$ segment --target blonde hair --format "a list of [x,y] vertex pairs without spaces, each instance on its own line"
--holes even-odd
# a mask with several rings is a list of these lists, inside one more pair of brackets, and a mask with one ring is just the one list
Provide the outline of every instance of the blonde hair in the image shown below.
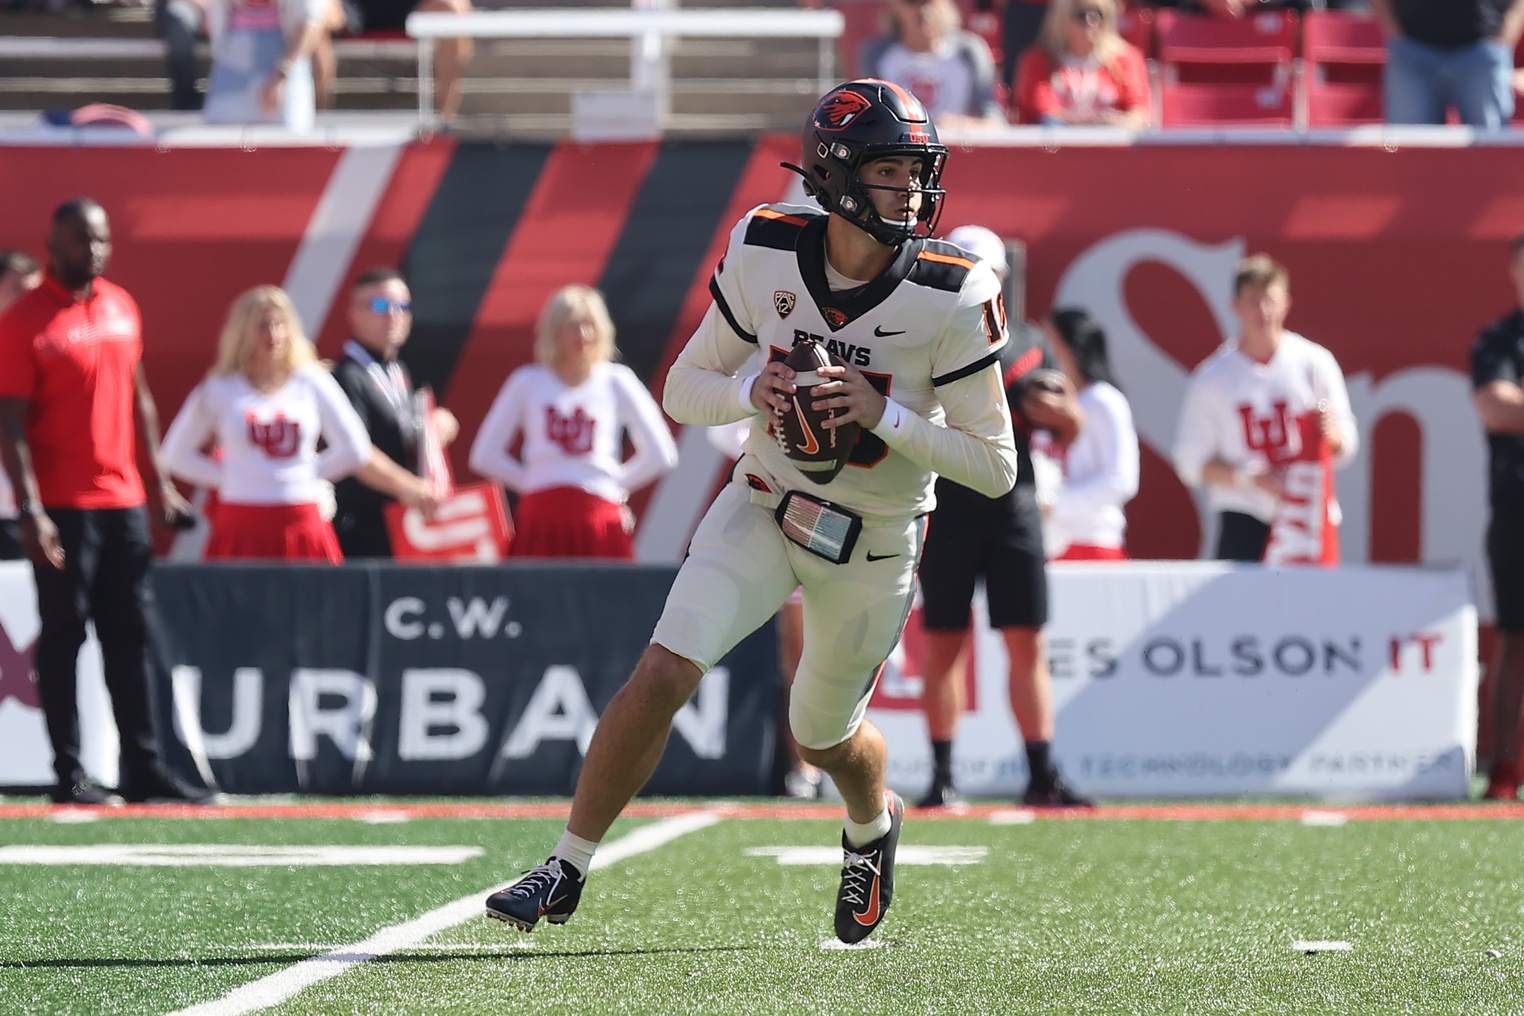
[[1289,273],[1285,267],[1265,253],[1257,253],[1241,260],[1236,267],[1234,278],[1234,297],[1239,296],[1244,288],[1252,286],[1256,288],[1267,289],[1278,283],[1289,291]]
[[1119,7],[1117,0],[1052,0],[1040,32],[1040,40],[1043,47],[1055,60],[1062,60],[1068,53],[1065,26],[1072,16],[1073,11],[1082,1],[1086,6],[1098,8],[1102,15],[1101,30],[1096,39],[1093,54],[1102,65],[1111,69],[1128,45],[1118,31]]
[[306,337],[298,314],[288,295],[279,286],[261,285],[246,291],[234,301],[219,339],[217,359],[210,373],[213,377],[247,373],[260,317],[266,310],[273,309],[284,319],[288,333],[284,364],[278,365],[278,370],[287,376],[303,365],[316,362],[316,353],[312,343]]
[[[933,14],[933,27],[943,35],[950,35],[962,26],[962,14],[953,0],[927,0]],[[883,8],[881,16],[883,32],[897,39],[900,37],[900,22],[893,9],[895,3],[915,2],[915,0],[894,0]]]
[[599,291],[587,286],[573,284],[559,289],[546,301],[537,324],[534,352],[536,362],[548,366],[554,365],[558,351],[557,336],[567,323],[576,318],[586,317],[592,320],[598,339],[594,352],[595,362],[607,362],[617,358],[618,352],[615,343],[615,330],[604,299]]

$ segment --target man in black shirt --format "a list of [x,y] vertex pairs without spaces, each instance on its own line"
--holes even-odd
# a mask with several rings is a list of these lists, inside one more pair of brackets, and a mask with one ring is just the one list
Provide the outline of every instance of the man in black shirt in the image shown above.
[[1524,0],[1371,0],[1371,8],[1387,39],[1388,58],[1383,83],[1386,122],[1394,124],[1445,124],[1448,109],[1453,106],[1463,123],[1493,131],[1507,127],[1515,110],[1512,80],[1514,50],[1524,26]]
[[1520,308],[1490,325],[1475,339],[1470,358],[1475,405],[1486,432],[1489,449],[1490,521],[1487,534],[1487,553],[1495,592],[1497,641],[1490,674],[1493,690],[1493,752],[1490,779],[1485,798],[1514,801],[1518,790],[1518,731],[1524,699],[1524,387],[1524,237],[1523,233],[1511,243],[1511,270]]

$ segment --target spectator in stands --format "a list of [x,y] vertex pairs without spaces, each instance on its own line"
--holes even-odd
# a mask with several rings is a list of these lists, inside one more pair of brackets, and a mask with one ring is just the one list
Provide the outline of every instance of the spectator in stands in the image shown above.
[[1140,130],[1150,120],[1150,97],[1146,66],[1142,54],[1118,34],[1118,0],[1054,0],[1048,9],[1039,43],[1027,50],[1019,65],[1013,96],[1019,120],[1024,123],[1125,126]]
[[891,81],[905,88],[921,101],[938,127],[991,125],[1005,122],[994,93],[994,61],[987,42],[960,27],[960,14],[953,0],[887,0],[888,31],[864,42],[858,58],[863,76]]
[[203,28],[206,0],[154,0],[154,28],[165,44],[166,70],[170,84],[171,108],[177,110],[192,111],[202,109],[202,96],[198,87],[198,65],[196,45]]
[[[351,23],[358,21],[359,29],[368,32],[402,32],[408,15],[412,11],[467,14],[475,10],[470,0],[344,0],[351,13]],[[461,101],[460,79],[474,52],[473,40],[468,37],[437,40],[434,56],[435,110],[444,121],[453,120],[458,113]]]
[[1002,12],[1002,54],[1001,81],[1005,83],[1014,82],[1021,59],[1038,39],[1047,15],[1050,0],[1005,0]]
[[[1277,505],[1284,491],[1284,463],[1299,450],[1298,418],[1316,412],[1335,467],[1347,465],[1358,451],[1358,436],[1342,372],[1331,351],[1283,327],[1291,306],[1288,271],[1266,254],[1258,254],[1240,261],[1235,273],[1233,306],[1240,332],[1194,369],[1188,384],[1173,451],[1176,473],[1188,487],[1205,486],[1210,510],[1218,515],[1216,559],[1257,563],[1263,559]],[[1330,506],[1337,520],[1337,504]]]
[[[991,625],[1001,632],[1009,658],[1009,699],[1025,743],[1029,777],[1022,802],[1033,807],[1084,807],[1092,804],[1066,786],[1049,756],[1055,721],[1043,628],[1047,619],[1047,589],[1041,519],[1030,452],[1032,430],[1051,429],[1059,446],[1066,446],[1082,428],[1074,390],[1053,367],[1037,328],[1024,324],[1014,327],[1001,358],[1019,458],[1016,486],[1006,495],[992,499],[942,476],[936,482],[936,508],[931,517],[919,570],[923,609],[923,700],[933,757],[932,783],[917,806],[940,807],[962,804],[952,772],[952,746],[963,707],[972,599],[977,579],[984,578]],[[959,226],[947,238],[989,262],[1003,280],[1009,269],[1004,242],[991,231],[979,226]],[[1031,383],[1039,365],[1047,368],[1063,390],[1044,390]]]
[[76,198],[55,209],[47,243],[49,261],[43,284],[21,296],[0,321],[0,457],[19,498],[22,535],[33,569],[41,627],[35,654],[37,689],[53,751],[58,781],[51,794],[55,803],[114,804],[121,799],[90,779],[82,767],[77,692],[77,657],[92,621],[101,647],[104,676],[120,738],[123,797],[131,801],[158,799],[200,803],[210,796],[171,773],[164,763],[150,702],[147,655],[152,599],[149,576],[152,555],[144,486],[137,466],[134,406],[157,478],[164,520],[169,523],[189,513],[159,455],[157,412],[142,366],[142,333],[139,309],[128,292],[101,277],[109,264],[113,240],[106,210],[89,198]]
[[1137,494],[1139,479],[1139,447],[1130,407],[1116,383],[1110,363],[1104,329],[1086,310],[1059,307],[1041,325],[1059,367],[1078,389],[1077,400],[1085,424],[1067,448],[1058,448],[1047,430],[1038,432],[1033,439],[1034,451],[1043,450],[1057,458],[1062,470],[1062,480],[1044,511],[1047,522],[1044,535],[1050,560],[1125,560],[1125,504]]
[[276,123],[304,133],[313,129],[316,99],[311,56],[327,30],[329,0],[207,0],[206,24],[212,55],[203,110],[206,122],[242,124]]
[[1486,541],[1496,609],[1496,646],[1491,664],[1493,753],[1489,784],[1484,795],[1488,800],[1516,800],[1519,788],[1518,733],[1524,700],[1524,386],[1524,260],[1523,233],[1512,241],[1510,265],[1518,305],[1512,312],[1489,325],[1473,342],[1470,358],[1475,407],[1486,432],[1490,458],[1489,479],[1490,519]]
[[1387,39],[1387,62],[1382,83],[1386,122],[1394,124],[1443,124],[1452,106],[1464,124],[1494,131],[1508,126],[1514,111],[1513,71],[1515,47],[1524,29],[1524,0],[1370,0],[1373,11]]
[[[41,283],[42,273],[36,261],[22,251],[0,251],[0,317],[24,293],[35,288]],[[18,560],[25,557],[16,501],[12,488],[4,470],[0,468],[0,560]]]
[[[405,500],[431,508],[430,485],[422,481],[425,428],[432,428],[442,446],[449,446],[458,432],[458,422],[446,408],[436,407],[427,421],[417,409],[418,394],[407,369],[397,356],[410,335],[413,319],[410,289],[400,273],[389,266],[369,269],[357,278],[351,292],[349,315],[351,334],[333,374],[361,419],[373,445],[373,461],[391,460],[420,481]],[[385,506],[398,499],[395,494],[367,483],[359,475],[340,480],[335,487],[336,508],[335,527],[344,558],[392,558],[392,545],[385,521]]]
[[[325,495],[322,484],[354,473],[400,500],[422,498],[423,483],[391,462],[372,462],[372,448],[364,426],[337,382],[321,365],[287,294],[277,287],[265,285],[247,291],[234,302],[220,338],[217,359],[208,377],[193,390],[165,436],[163,455],[174,475],[218,493],[218,503],[205,553],[207,560],[263,559],[341,562],[342,556],[333,528],[319,507]],[[216,458],[201,451],[211,441],[222,451]],[[317,451],[320,436],[326,448]]]
[[1136,8],[1175,8],[1237,19],[1247,17],[1262,11],[1324,9],[1366,10],[1370,0],[1135,0],[1129,6]]
[[[672,469],[677,464],[677,450],[660,409],[634,372],[616,361],[615,330],[601,294],[587,286],[573,285],[560,288],[545,304],[536,328],[535,363],[518,368],[508,377],[479,429],[468,460],[472,469],[519,494],[515,536],[509,552],[512,557],[634,558],[633,521],[627,502],[629,495]],[[623,435],[628,432],[635,453],[623,460]],[[521,439],[522,450],[515,456],[510,448]]]

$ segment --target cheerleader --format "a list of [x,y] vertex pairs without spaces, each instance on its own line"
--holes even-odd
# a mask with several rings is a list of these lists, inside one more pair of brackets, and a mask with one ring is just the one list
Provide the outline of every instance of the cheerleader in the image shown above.
[[[514,370],[500,390],[473,443],[468,463],[475,472],[505,485],[519,495],[511,557],[563,557],[633,559],[633,520],[627,505],[629,494],[656,480],[677,465],[677,449],[658,407],[634,372],[615,361],[614,328],[601,294],[587,286],[573,285],[558,290],[545,305],[536,329],[535,363]],[[630,435],[635,454],[622,460],[624,432]],[[516,457],[510,450],[521,437],[523,443]]]
[[1056,309],[1042,324],[1057,362],[1078,388],[1077,397],[1085,423],[1077,437],[1065,448],[1053,452],[1064,473],[1046,509],[1050,556],[1055,560],[1125,560],[1124,538],[1126,521],[1123,506],[1137,494],[1139,481],[1139,445],[1128,400],[1115,385],[1103,329],[1088,312],[1075,309]]
[[[319,363],[289,297],[277,286],[260,286],[243,293],[233,304],[219,341],[217,361],[206,379],[191,393],[165,435],[161,452],[170,470],[180,478],[213,491],[219,499],[205,553],[206,560],[265,559],[341,562],[343,558],[330,523],[321,509],[329,482],[355,472],[406,496],[415,489],[392,463],[372,463],[372,448],[362,422],[329,372]],[[318,452],[320,435],[327,446]]]

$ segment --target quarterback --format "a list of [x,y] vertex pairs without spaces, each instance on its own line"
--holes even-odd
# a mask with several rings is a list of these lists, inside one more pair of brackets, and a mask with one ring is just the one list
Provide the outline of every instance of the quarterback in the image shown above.
[[[891,902],[904,803],[884,786],[886,747],[880,732],[864,718],[867,701],[912,605],[915,572],[938,473],[993,497],[1007,492],[1016,480],[1017,456],[997,358],[1007,338],[999,284],[992,268],[958,248],[918,234],[921,223],[932,229],[944,194],[939,183],[947,154],[922,104],[898,85],[863,79],[839,86],[820,100],[804,128],[800,174],[819,208],[764,204],[738,222],[711,284],[712,306],[666,378],[663,407],[680,424],[713,426],[751,419],[743,455],[696,531],[646,652],[600,720],[579,778],[567,830],[546,863],[487,899],[487,914],[529,931],[540,918],[563,924],[577,905],[593,852],[611,824],[656,768],[675,712],[692,696],[705,672],[802,588],[804,648],[791,696],[789,722],[803,758],[829,773],[845,801],[844,862],[835,911],[835,933],[844,942],[860,942],[880,923]],[[787,362],[795,346],[811,347],[810,383]],[[836,447],[843,458],[828,474],[816,468],[821,449]],[[740,373],[760,348],[763,365],[757,373]],[[832,442],[836,429],[857,439]]]

